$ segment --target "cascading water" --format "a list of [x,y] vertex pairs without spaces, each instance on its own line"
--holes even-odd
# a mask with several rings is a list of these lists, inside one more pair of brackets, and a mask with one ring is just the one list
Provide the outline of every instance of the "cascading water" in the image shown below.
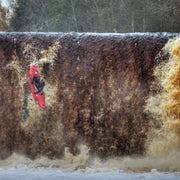
[[[161,171],[175,172],[180,171],[179,153],[180,143],[179,128],[180,122],[180,39],[178,34],[68,34],[56,33],[52,34],[14,33],[0,33],[0,84],[1,88],[0,111],[0,155],[2,159],[0,163],[1,167],[17,164],[31,165],[35,167],[53,167],[72,170],[91,168],[131,171],[150,171],[154,169]],[[36,106],[30,92],[28,81],[29,66],[33,64],[37,65],[42,78],[46,81],[45,91],[47,108],[43,110]]]

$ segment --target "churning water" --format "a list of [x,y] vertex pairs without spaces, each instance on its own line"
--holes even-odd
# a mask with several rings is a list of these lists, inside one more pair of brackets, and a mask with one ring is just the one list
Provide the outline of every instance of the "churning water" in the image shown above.
[[[14,153],[8,158],[0,161],[0,180],[17,179],[21,178],[25,180],[34,179],[55,179],[53,180],[62,179],[132,179],[176,179],[180,178],[180,96],[180,38],[175,39],[171,40],[164,47],[163,51],[169,54],[169,59],[158,65],[154,71],[154,75],[155,79],[151,87],[153,93],[150,94],[146,102],[144,110],[151,118],[151,128],[149,131],[146,146],[146,153],[143,155],[138,155],[118,157],[108,157],[103,160],[97,157],[92,157],[89,153],[88,147],[84,145],[79,145],[80,154],[74,156],[67,147],[64,153],[64,157],[59,159],[55,158],[50,159],[44,156],[41,156],[33,160],[28,158],[24,155]],[[28,130],[32,129],[34,123],[37,123],[39,117],[43,113],[40,111],[36,111],[33,105],[32,97],[28,97],[29,116],[33,118],[29,121],[22,122],[22,126]],[[42,52],[42,57],[38,64],[39,68],[46,63],[51,64],[51,68],[53,68],[53,59],[59,46],[56,42],[49,50],[49,52]],[[56,94],[57,90],[56,86],[46,93],[47,97],[48,106],[55,105],[56,97],[50,98],[52,94]],[[15,62],[8,65],[7,68],[12,68],[19,69],[18,64]],[[22,87],[24,79],[20,79]],[[58,126],[59,130],[60,131],[62,127]],[[36,64],[35,60],[32,64]],[[46,87],[50,86],[48,83]],[[158,129],[156,126],[158,123]]]

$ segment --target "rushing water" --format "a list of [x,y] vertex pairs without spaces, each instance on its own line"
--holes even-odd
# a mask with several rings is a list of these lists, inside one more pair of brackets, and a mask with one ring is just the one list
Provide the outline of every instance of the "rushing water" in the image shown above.
[[151,172],[147,173],[133,173],[129,172],[129,173],[116,170],[116,171],[111,170],[99,169],[94,169],[88,168],[84,170],[79,170],[72,172],[62,171],[61,169],[47,168],[37,168],[22,166],[17,166],[19,167],[0,168],[0,179],[3,180],[17,180],[21,179],[26,180],[50,180],[48,179],[55,180],[63,179],[66,180],[92,180],[90,179],[99,180],[105,180],[103,179],[110,180],[133,180],[131,179],[137,180],[141,179],[150,180],[176,180],[180,178],[180,174],[170,173],[165,173],[157,172],[154,168]]
[[[67,180],[76,179],[176,179],[180,178],[180,147],[180,38],[176,38],[169,41],[162,50],[165,53],[169,54],[169,59],[159,64],[154,70],[154,80],[151,85],[151,92],[147,99],[144,107],[144,111],[150,118],[150,127],[145,145],[145,153],[142,155],[108,156],[103,159],[95,155],[91,156],[90,149],[82,142],[78,143],[79,153],[73,153],[65,147],[64,156],[59,158],[51,156],[51,160],[46,156],[37,156],[32,160],[22,153],[14,153],[10,156],[0,161],[0,180],[17,179],[21,178],[25,180],[34,179],[69,179]],[[16,70],[16,74],[19,81],[18,93],[24,94],[21,97],[15,94],[16,102],[21,102],[19,109],[23,110],[21,125],[25,130],[33,136],[33,132],[41,131],[40,127],[44,123],[42,117],[47,115],[42,110],[37,109],[31,96],[27,89],[28,85],[26,82],[28,75],[22,76],[23,72],[16,57],[15,60],[10,63],[6,66],[6,70]],[[49,70],[53,75],[54,64],[54,60],[57,56],[58,48],[62,48],[60,44],[56,42],[46,50],[40,52],[41,56],[39,62],[32,54],[38,50],[29,45],[25,47],[24,53],[27,59],[27,63],[37,65],[42,73],[43,67],[48,64]],[[60,110],[64,108],[62,103],[57,104],[56,100],[58,92],[58,79],[54,78],[47,81],[45,93],[47,105],[54,115],[57,110],[53,110],[53,106]],[[49,133],[45,126],[46,138],[43,137],[43,132],[41,138],[48,141],[47,136],[53,137],[55,141],[64,142],[61,133],[64,126],[59,122],[53,122],[56,129]],[[67,98],[71,99],[73,95],[72,93],[73,89],[68,89],[67,87],[63,87],[68,95]],[[35,146],[43,151],[43,141],[42,144],[42,150],[36,143],[36,137],[33,138]],[[109,79],[107,84],[114,84],[113,79]],[[27,104],[26,110],[23,109],[22,103]],[[115,98],[119,95],[115,92]],[[160,54],[155,58],[159,59]],[[2,79],[0,75],[0,84]],[[51,146],[54,145],[52,141]],[[60,117],[54,117],[58,119]]]

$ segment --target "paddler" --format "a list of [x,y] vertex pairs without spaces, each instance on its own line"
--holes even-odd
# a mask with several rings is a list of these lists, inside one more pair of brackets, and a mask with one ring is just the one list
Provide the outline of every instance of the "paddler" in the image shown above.
[[45,83],[42,79],[40,79],[37,77],[35,75],[31,83],[34,85],[37,91],[38,92],[34,92],[34,94],[38,94],[38,93],[42,95],[44,94],[43,87],[44,89]]

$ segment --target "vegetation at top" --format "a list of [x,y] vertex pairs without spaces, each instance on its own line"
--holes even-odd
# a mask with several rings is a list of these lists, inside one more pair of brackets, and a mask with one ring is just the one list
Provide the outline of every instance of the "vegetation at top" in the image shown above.
[[25,32],[29,31],[40,32],[97,32],[103,33],[108,32],[116,32],[120,33],[133,32],[180,32],[180,0],[9,0],[10,6],[10,11],[7,10],[0,5],[0,31],[16,31]]

